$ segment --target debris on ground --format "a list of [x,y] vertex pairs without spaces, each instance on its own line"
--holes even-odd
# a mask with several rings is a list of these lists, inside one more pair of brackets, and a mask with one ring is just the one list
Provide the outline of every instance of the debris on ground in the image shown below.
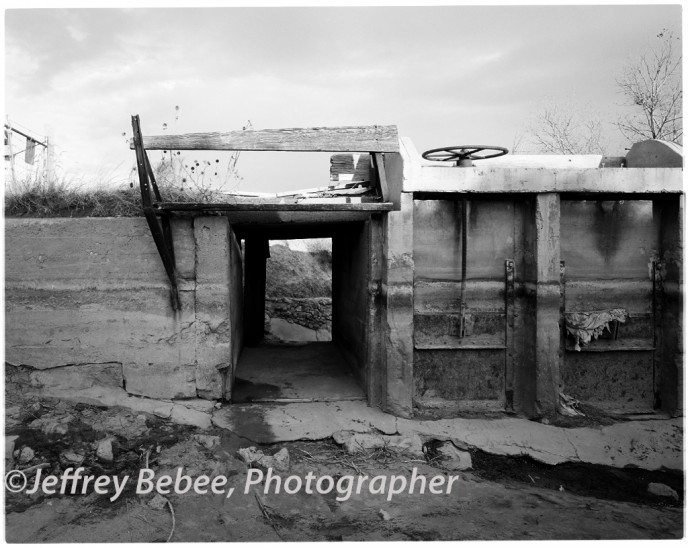
[[220,437],[216,436],[201,434],[197,434],[193,437],[200,445],[209,450],[211,450],[220,445]]
[[34,459],[35,453],[33,449],[25,445],[21,450],[18,451],[17,457],[17,461],[20,465],[24,465],[29,463]]
[[156,494],[152,499],[148,501],[148,506],[156,510],[160,510],[164,508],[167,504],[167,499],[160,494]]
[[471,455],[469,452],[458,449],[452,442],[446,442],[437,448],[437,452],[439,455],[439,462],[450,471],[463,471],[472,469],[472,460]]
[[255,467],[266,471],[271,468],[276,471],[289,471],[289,454],[286,448],[282,448],[272,456],[266,455],[261,450],[257,450],[254,446],[247,448],[242,448],[238,450],[239,457],[250,467]]
[[665,484],[652,482],[648,486],[648,493],[661,497],[671,498],[672,499],[678,501],[679,499],[678,493],[673,489]]
[[[132,479],[116,501],[94,492],[84,495],[5,492],[5,538],[10,542],[37,543],[87,542],[105,538],[114,542],[179,542],[372,541],[589,538],[681,538],[682,530],[683,476],[677,472],[569,464],[552,466],[523,457],[486,454],[444,439],[432,439],[422,444],[420,438],[383,435],[377,432],[339,434],[334,438],[260,445],[226,430],[204,430],[178,425],[148,413],[49,400],[10,402],[13,416],[6,437],[8,465],[21,471],[32,485],[37,474],[58,476],[69,467],[83,466],[88,474]],[[381,478],[398,486],[414,476],[458,478],[450,496],[418,495],[403,490],[391,499],[366,489],[346,493],[348,478]],[[137,493],[133,484],[144,467],[155,474],[156,479],[168,475],[175,483],[180,474],[190,478],[225,479],[235,495],[173,491]],[[259,475],[244,466],[274,469],[269,492],[266,478],[243,491],[249,477]],[[298,488],[294,477],[303,479],[312,473],[311,495]],[[282,491],[275,493],[276,483],[281,479]],[[457,528],[457,519],[467,526]],[[331,480],[333,488],[325,492]]]
[[344,446],[348,453],[353,454],[367,451],[371,449],[388,449],[418,457],[423,455],[423,445],[421,439],[417,434],[403,435],[388,435],[373,433],[363,433],[343,430],[333,433],[333,439],[338,444]]
[[104,462],[109,463],[113,461],[114,459],[112,440],[113,439],[109,437],[104,439],[97,442],[96,447],[96,455],[98,459]]

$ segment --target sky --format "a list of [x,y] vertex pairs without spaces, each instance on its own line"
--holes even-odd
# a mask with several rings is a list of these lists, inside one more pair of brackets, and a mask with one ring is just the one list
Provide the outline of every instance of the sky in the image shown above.
[[[613,121],[626,107],[614,81],[628,62],[657,42],[656,35],[665,28],[681,33],[681,5],[650,5],[500,6],[417,6],[101,9],[10,9],[5,12],[5,110],[11,122],[40,136],[51,133],[60,172],[76,180],[114,186],[128,180],[135,160],[125,138],[131,135],[131,114],[140,114],[144,136],[169,133],[238,130],[250,120],[255,129],[321,126],[393,124],[422,151],[447,145],[486,144],[510,147],[529,129],[543,104],[560,104]],[[328,181],[328,154],[243,152],[237,165],[242,178],[239,190],[268,192],[322,186]],[[605,125],[611,155],[623,155],[628,144],[609,122]],[[184,152],[187,160],[196,153]]]

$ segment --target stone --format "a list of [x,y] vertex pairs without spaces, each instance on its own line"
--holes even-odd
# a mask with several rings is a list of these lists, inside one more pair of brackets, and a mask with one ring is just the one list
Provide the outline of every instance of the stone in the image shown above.
[[647,489],[648,493],[661,497],[670,498],[674,500],[679,500],[679,497],[676,491],[670,487],[664,484],[660,483],[653,483],[655,482],[649,484]]
[[167,505],[167,499],[160,494],[156,494],[148,503],[148,506],[156,510],[160,510]]
[[338,431],[333,434],[333,438],[336,443],[344,446],[349,453],[354,454],[364,451],[386,447],[398,452],[419,456],[423,456],[422,446],[422,442],[418,434],[398,435],[387,435],[368,433],[361,433],[350,431]]
[[96,455],[99,460],[109,463],[113,461],[114,459],[112,443],[112,438],[105,438],[97,443],[96,451]]
[[[366,401],[340,401],[336,402],[297,403],[275,406],[266,406],[262,404],[256,404],[236,406],[226,406],[213,413],[213,424],[257,443],[275,443],[299,440],[316,440],[330,438],[334,432],[345,430],[368,432],[374,429],[389,434],[395,434],[397,430],[397,418],[374,407],[369,407]],[[266,426],[257,429],[255,424],[261,424]]]
[[11,461],[14,459],[14,454],[15,442],[18,437],[16,434],[11,436],[5,436],[5,459]]
[[214,402],[209,400],[199,399],[186,399],[184,400],[173,400],[172,403],[186,407],[193,410],[207,413],[211,413],[214,407]]
[[[55,390],[69,389],[76,390],[90,388],[94,386],[113,387],[122,387],[122,365],[118,363],[89,364],[66,366],[51,369],[47,368],[30,372],[30,381],[32,386],[49,393]],[[62,406],[58,405],[55,411],[66,411],[70,408],[66,404]]]
[[471,453],[457,449],[451,442],[448,442],[439,447],[437,450],[441,457],[441,463],[448,469],[454,471],[472,470],[472,464]]
[[35,453],[33,449],[25,445],[19,452],[17,459],[18,464],[23,465],[28,464],[35,457]]
[[186,425],[195,426],[202,429],[208,429],[211,425],[211,415],[207,413],[188,408],[182,405],[173,404],[169,418],[176,423]]
[[272,456],[265,455],[261,450],[257,450],[254,446],[247,448],[242,448],[238,450],[238,455],[249,467],[254,466],[262,470],[267,471],[270,467],[275,471],[280,471],[284,472],[289,470],[289,455],[287,449],[283,448]]
[[194,439],[202,446],[207,449],[212,449],[220,445],[220,437],[218,436],[204,435],[198,434],[194,435]]
[[79,466],[83,463],[84,459],[84,455],[76,452],[72,450],[64,450],[60,455],[60,462],[65,466]]
[[28,426],[32,429],[38,429],[47,435],[64,435],[68,433],[69,429],[69,425],[74,419],[73,415],[68,415],[61,417],[50,416],[46,415],[31,422]]
[[390,517],[389,513],[382,509],[380,509],[378,513],[378,514],[382,520],[386,521],[390,521],[391,519],[391,515]]
[[140,364],[128,362],[122,365],[123,376],[126,381],[126,389],[128,393],[154,398],[166,399],[185,398],[192,398],[196,396],[196,377],[195,373],[196,365],[185,365],[170,363]]

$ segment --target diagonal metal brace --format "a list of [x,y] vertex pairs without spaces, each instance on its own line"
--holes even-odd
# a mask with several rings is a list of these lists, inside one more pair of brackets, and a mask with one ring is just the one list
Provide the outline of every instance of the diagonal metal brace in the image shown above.
[[[139,115],[132,116],[133,139],[137,162],[137,166],[141,192],[143,211],[158,251],[160,255],[171,286],[171,302],[173,310],[180,310],[181,306],[177,281],[173,243],[169,215],[162,213],[159,219],[154,203],[163,201],[154,177],[152,168],[146,152],[143,147]],[[152,190],[155,200],[151,195]]]

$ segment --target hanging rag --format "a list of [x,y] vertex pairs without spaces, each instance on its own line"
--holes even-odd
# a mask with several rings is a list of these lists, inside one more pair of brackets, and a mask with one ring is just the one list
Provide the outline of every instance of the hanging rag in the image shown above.
[[627,310],[619,308],[598,311],[565,313],[565,320],[567,332],[574,337],[575,341],[574,351],[581,351],[581,345],[588,345],[593,339],[597,339],[606,329],[611,333],[609,325],[613,320],[624,324],[628,315]]

